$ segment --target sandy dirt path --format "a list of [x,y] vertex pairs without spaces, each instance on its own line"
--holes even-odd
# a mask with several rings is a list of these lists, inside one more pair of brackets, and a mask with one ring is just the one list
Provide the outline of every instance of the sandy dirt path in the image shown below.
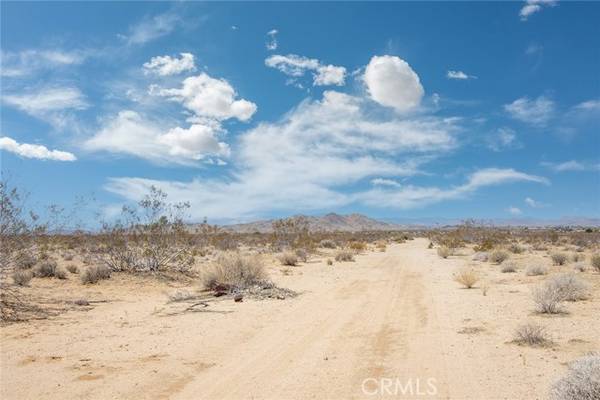
[[54,318],[2,327],[1,399],[77,398],[82,399],[363,399],[386,398],[518,399],[546,398],[550,383],[566,370],[565,364],[585,352],[599,347],[597,301],[578,303],[577,311],[568,316],[543,320],[558,345],[540,350],[509,344],[515,327],[533,317],[529,298],[531,278],[512,277],[510,282],[491,265],[479,265],[489,291],[460,289],[451,276],[458,268],[470,263],[470,257],[462,256],[441,260],[422,238],[397,245],[391,245],[386,252],[373,252],[356,257],[356,262],[325,265],[324,260],[314,261],[292,269],[289,275],[281,273],[281,267],[270,267],[277,284],[302,292],[296,299],[234,302],[230,300],[219,301],[195,312],[185,311],[187,304],[167,304],[164,285],[119,279],[85,289],[87,298],[109,299],[86,312],[69,312]]

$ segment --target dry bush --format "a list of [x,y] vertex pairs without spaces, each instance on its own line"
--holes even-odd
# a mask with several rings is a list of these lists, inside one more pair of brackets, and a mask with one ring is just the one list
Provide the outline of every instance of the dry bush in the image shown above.
[[326,264],[329,266],[333,265],[333,260],[332,260],[328,258],[326,261]]
[[501,250],[497,250],[492,252],[489,256],[489,261],[493,263],[500,264],[502,263],[510,257],[508,252]]
[[34,270],[34,275],[37,277],[54,277],[58,268],[57,262],[51,259],[49,259],[39,263]]
[[549,279],[546,284],[556,288],[563,300],[568,301],[578,301],[587,299],[589,296],[590,285],[582,280],[574,274],[571,273],[555,276]]
[[509,245],[508,250],[513,253],[516,254],[520,254],[524,252],[525,250],[525,248],[517,243],[512,243],[514,244]]
[[354,254],[353,252],[349,250],[344,249],[338,251],[335,256],[335,261],[342,262],[349,262],[354,261]]
[[80,275],[81,282],[84,284],[94,284],[101,280],[109,279],[111,275],[111,269],[106,265],[101,264],[99,265],[93,265],[86,268]]
[[543,326],[533,323],[527,323],[520,326],[515,330],[515,334],[514,343],[532,346],[544,346],[550,343],[552,343],[546,330]]
[[35,257],[31,254],[29,252],[25,252],[20,254],[16,257],[16,261],[15,266],[18,269],[30,269],[34,267],[37,261]]
[[15,285],[22,286],[27,286],[33,277],[33,275],[31,271],[27,270],[15,270],[12,275],[12,278]]
[[319,247],[324,248],[333,249],[337,248],[337,243],[336,245],[335,241],[328,239],[324,239],[319,242]]
[[298,256],[293,252],[288,251],[283,253],[278,257],[278,258],[281,264],[285,266],[296,266],[298,263]]
[[564,300],[561,290],[556,286],[546,283],[532,290],[532,296],[538,312],[548,314],[557,314],[562,312],[561,302]]
[[561,266],[567,263],[568,259],[567,255],[563,253],[553,253],[552,255],[551,253],[551,258],[554,265]]
[[215,263],[209,270],[205,272],[202,278],[204,287],[208,289],[214,289],[220,286],[228,288],[230,290],[242,290],[254,285],[265,285],[268,281],[268,277],[263,264],[260,258],[256,256],[245,256],[238,253],[231,252],[222,254],[218,257]]
[[452,253],[452,252],[448,247],[444,246],[440,246],[437,250],[437,253],[440,257],[445,259],[449,257]]
[[529,276],[536,276],[545,275],[547,274],[547,270],[545,267],[537,265],[532,265],[534,266],[529,266],[526,270],[526,275]]
[[66,253],[62,255],[63,259],[67,261],[72,261],[74,259],[74,255],[71,253]]
[[186,290],[176,290],[175,292],[168,294],[168,301],[169,303],[174,302],[180,302],[190,300],[195,298],[197,296],[192,293]]
[[600,254],[595,254],[591,256],[591,264],[594,269],[598,272],[600,272]]
[[376,248],[381,252],[385,252],[387,248],[387,243],[384,241],[380,241],[376,242]]
[[585,259],[585,258],[584,254],[578,253],[573,253],[571,256],[571,261],[576,262],[584,261]]
[[584,262],[579,262],[575,264],[574,263],[573,269],[578,272],[585,272],[587,268]]
[[66,266],[66,269],[71,273],[75,274],[79,273],[79,269],[76,265],[72,264],[70,264]]
[[300,249],[296,249],[295,254],[298,258],[299,260],[303,262],[307,262],[308,260],[309,255],[307,250],[302,248],[298,248]]
[[484,252],[480,251],[474,254],[472,258],[473,261],[486,262],[488,261],[489,257],[489,256],[488,252]]
[[569,365],[569,370],[566,376],[563,377],[554,383],[551,389],[550,396],[550,400],[596,400],[600,399],[600,354],[596,353],[591,353],[576,360]]
[[352,241],[348,243],[348,248],[349,248],[357,252],[361,252],[366,250],[367,248],[367,244],[363,242],[357,241]]
[[467,268],[463,268],[455,275],[453,279],[468,289],[472,288],[479,280],[479,276],[477,272],[471,269]]
[[517,272],[517,267],[515,263],[513,262],[509,262],[504,264],[503,263],[501,270],[502,273],[513,273]]

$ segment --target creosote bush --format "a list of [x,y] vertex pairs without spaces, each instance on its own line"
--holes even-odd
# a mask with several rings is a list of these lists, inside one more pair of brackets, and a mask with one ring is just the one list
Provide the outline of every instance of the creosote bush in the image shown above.
[[497,250],[490,253],[489,257],[489,261],[493,263],[500,264],[502,263],[509,258],[509,254],[505,251],[499,250]]
[[296,266],[298,263],[298,257],[295,253],[287,251],[287,252],[282,253],[278,258],[282,265],[287,266]]
[[27,286],[31,280],[33,276],[32,272],[28,270],[15,270],[12,275],[13,282],[17,285],[20,286]]
[[247,256],[234,252],[221,254],[217,259],[213,266],[205,272],[202,278],[203,286],[207,289],[214,289],[220,286],[228,288],[230,290],[242,290],[254,285],[264,285],[268,283],[268,277],[261,259],[257,256]]
[[98,282],[101,280],[105,280],[110,278],[111,274],[111,269],[105,265],[101,264],[99,265],[92,265],[83,270],[83,271],[80,275],[81,282],[85,284],[93,284]]
[[526,270],[526,275],[529,276],[536,276],[545,275],[547,274],[547,270],[545,267],[537,265],[532,265],[534,266],[529,266]]
[[354,261],[354,254],[352,251],[345,249],[338,251],[335,256],[335,261],[342,262],[349,262]]
[[554,265],[561,266],[567,263],[568,259],[567,255],[563,253],[553,253],[551,256],[552,261]]
[[449,257],[452,253],[450,249],[448,247],[444,246],[441,246],[437,249],[437,253],[440,257],[445,259]]
[[361,252],[366,250],[367,248],[367,244],[363,242],[357,241],[352,241],[348,243],[348,247],[353,250],[357,252]]
[[67,274],[65,270],[57,265],[56,261],[50,259],[46,259],[48,260],[43,261],[38,264],[34,270],[34,276],[39,277],[55,277],[59,279],[66,279]]
[[501,272],[504,273],[513,273],[517,272],[517,267],[515,263],[513,262],[507,262],[509,263],[504,263],[501,268]]
[[17,255],[16,268],[19,269],[30,269],[34,267],[37,261],[35,257],[29,253],[27,252],[25,253],[21,253],[18,257]]
[[570,364],[568,373],[563,377],[554,383],[551,389],[550,396],[550,400],[595,400],[600,399],[600,354],[596,353],[591,353],[576,360]]
[[600,254],[595,254],[591,256],[591,264],[594,269],[598,272],[600,272]]
[[533,323],[527,323],[520,326],[515,330],[515,335],[514,342],[520,344],[532,346],[543,346],[549,344],[551,341],[548,334],[546,330],[543,326]]
[[72,264],[70,264],[66,266],[66,269],[71,273],[75,274],[79,273],[79,269],[76,265]]
[[472,288],[479,280],[479,276],[476,271],[469,268],[463,268],[454,276],[454,280],[462,285],[468,289]]

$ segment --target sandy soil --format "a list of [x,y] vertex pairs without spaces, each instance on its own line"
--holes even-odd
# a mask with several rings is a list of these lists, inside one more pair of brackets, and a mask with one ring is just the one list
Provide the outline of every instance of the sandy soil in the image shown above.
[[[145,278],[119,276],[94,286],[83,286],[74,278],[67,281],[35,279],[30,290],[65,299],[85,298],[96,301],[88,307],[79,307],[48,319],[1,327],[1,399],[168,399],[275,399],[434,398],[471,399],[546,398],[551,383],[566,371],[566,363],[587,352],[600,349],[600,274],[588,271],[579,275],[594,286],[591,300],[567,304],[568,314],[546,317],[534,313],[530,293],[532,287],[547,277],[525,277],[523,266],[535,261],[549,266],[551,261],[540,253],[512,256],[522,268],[515,274],[501,274],[497,265],[471,261],[471,252],[444,260],[427,248],[428,240],[419,239],[390,246],[386,252],[373,252],[358,256],[356,262],[327,265],[321,258],[283,272],[283,267],[270,266],[271,274],[278,285],[302,292],[299,297],[283,300],[246,300],[239,304],[227,299],[187,310],[191,303],[168,303],[166,294],[182,286],[194,291],[197,284],[167,283]],[[555,344],[545,348],[524,347],[511,343],[516,326],[533,320],[546,326]],[[460,267],[471,264],[484,278],[475,289],[462,289],[451,277]],[[572,271],[572,266],[552,267],[551,272]]]

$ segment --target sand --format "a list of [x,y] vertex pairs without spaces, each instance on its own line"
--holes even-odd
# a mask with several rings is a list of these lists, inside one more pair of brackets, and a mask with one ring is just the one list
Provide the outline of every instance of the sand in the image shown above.
[[[600,274],[589,270],[578,275],[592,285],[592,299],[566,304],[567,314],[546,317],[535,313],[530,291],[547,277],[525,277],[524,266],[534,262],[551,265],[544,251],[512,256],[521,269],[515,274],[502,274],[498,265],[471,261],[472,250],[445,260],[438,257],[425,238],[388,246],[387,252],[370,252],[357,256],[355,261],[327,266],[323,257],[293,268],[270,265],[271,278],[279,285],[302,293],[298,297],[281,300],[245,300],[239,304],[228,298],[211,302],[209,306],[188,308],[193,302],[169,303],[167,294],[180,289],[197,290],[198,283],[170,283],[148,278],[115,275],[111,280],[83,287],[73,275],[69,280],[35,279],[29,291],[64,300],[83,298],[94,301],[87,307],[76,307],[51,318],[1,326],[1,399],[324,399],[422,398],[479,399],[546,398],[552,382],[565,373],[567,363],[589,351],[600,349]],[[515,327],[529,321],[539,322],[547,328],[554,343],[549,347],[533,348],[512,343]],[[473,289],[462,289],[451,277],[459,268],[470,265],[484,277]],[[551,268],[551,274],[572,270],[572,265]]]

